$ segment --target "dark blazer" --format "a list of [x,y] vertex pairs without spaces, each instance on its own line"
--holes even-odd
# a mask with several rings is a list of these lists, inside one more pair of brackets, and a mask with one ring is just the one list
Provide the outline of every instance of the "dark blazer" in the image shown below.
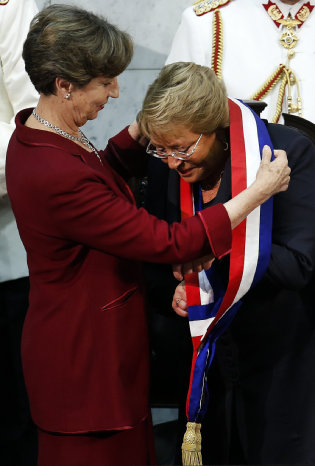
[[[315,357],[315,282],[314,277],[315,255],[315,149],[311,141],[296,130],[270,123],[267,127],[274,147],[286,150],[292,171],[289,190],[274,196],[274,207],[271,258],[268,269],[260,283],[242,299],[243,303],[229,330],[218,342],[216,356],[209,375],[210,405],[202,431],[204,459],[205,464],[294,464],[315,464],[315,377],[313,368]],[[176,172],[169,173],[166,166],[152,160],[148,187],[147,206],[152,213],[171,222],[179,219],[179,181]],[[167,289],[167,282],[172,278],[166,266],[154,266],[147,270],[151,306],[165,313],[171,307],[162,301],[161,288],[165,287],[168,301],[172,290]],[[213,203],[227,201],[231,195],[230,159],[228,160],[217,197]],[[185,376],[187,380],[191,344],[187,336],[188,331],[184,331],[177,339],[185,348],[181,349],[179,357],[185,354],[188,359]],[[228,256],[220,260],[221,273],[226,276],[228,272]],[[157,195],[157,184],[165,186],[166,200]],[[163,334],[163,329],[159,326],[159,335]],[[168,329],[165,325],[164,330],[167,336]],[[181,360],[177,365],[183,365]]]
[[22,240],[27,252],[31,286],[29,307],[23,331],[22,350],[24,373],[34,421],[42,429],[67,433],[130,428],[148,415],[148,346],[141,261],[181,263],[210,250],[209,241],[210,237],[216,255],[221,256],[229,251],[231,238],[230,221],[222,205],[190,220],[170,227],[165,221],[159,221],[142,209],[137,209],[133,196],[125,181],[111,165],[115,166],[123,176],[127,176],[128,166],[137,167],[146,155],[142,147],[133,141],[126,129],[110,141],[105,151],[101,152],[103,166],[95,155],[57,134],[28,128],[23,124],[30,114],[29,109],[18,114],[14,133],[8,149],[6,170],[8,191]]

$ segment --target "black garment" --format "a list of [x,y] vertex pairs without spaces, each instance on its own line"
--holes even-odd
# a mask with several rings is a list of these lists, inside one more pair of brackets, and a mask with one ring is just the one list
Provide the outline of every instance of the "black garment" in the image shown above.
[[[207,416],[203,423],[202,434],[204,464],[315,464],[315,374],[313,370],[315,355],[315,282],[314,277],[315,251],[315,149],[311,141],[296,130],[280,125],[266,124],[274,147],[286,150],[292,172],[290,185],[287,191],[274,196],[274,206],[271,257],[268,269],[260,283],[242,299],[243,303],[230,327],[219,341],[214,362],[209,374],[210,400]],[[148,186],[147,209],[170,222],[179,220],[179,179],[174,171],[169,181],[168,168],[158,160],[152,160]],[[151,269],[147,274],[150,287],[150,303],[155,302],[156,292],[161,299],[168,279]],[[224,202],[231,197],[230,163],[228,159],[217,197],[213,203]],[[228,258],[223,258],[219,263],[222,274],[228,274]],[[185,345],[191,349],[191,342],[186,337]],[[182,422],[179,444],[185,427]],[[166,296],[172,293],[167,289]],[[186,395],[186,386],[182,388]],[[168,277],[172,274],[169,268]]]
[[1,366],[0,401],[0,466],[37,466],[37,433],[36,428],[31,418],[26,390],[23,376],[20,351],[22,328],[28,305],[29,279],[25,278],[0,283],[0,344]]

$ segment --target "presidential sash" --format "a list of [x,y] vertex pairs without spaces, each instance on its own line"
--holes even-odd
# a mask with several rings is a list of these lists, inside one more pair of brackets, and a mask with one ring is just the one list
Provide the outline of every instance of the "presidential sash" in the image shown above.
[[[270,257],[273,207],[272,198],[251,212],[245,220],[233,230],[228,284],[220,275],[216,263],[207,271],[185,275],[186,290],[190,328],[193,346],[193,355],[190,380],[186,404],[187,428],[182,448],[184,465],[202,464],[200,426],[207,409],[209,396],[207,382],[207,376],[215,351],[216,341],[230,324],[241,304],[241,299],[262,277],[268,265]],[[253,183],[260,164],[263,145],[268,145],[272,148],[270,137],[264,124],[254,112],[240,101],[229,98],[230,120],[231,175],[232,198],[234,197]],[[189,184],[181,178],[181,207],[182,219],[202,209],[202,199],[200,186]]]

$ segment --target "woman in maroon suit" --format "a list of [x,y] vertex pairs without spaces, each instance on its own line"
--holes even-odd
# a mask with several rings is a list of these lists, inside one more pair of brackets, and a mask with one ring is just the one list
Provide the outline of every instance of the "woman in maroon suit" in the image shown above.
[[146,160],[145,150],[138,142],[137,124],[133,124],[111,139],[105,151],[98,151],[79,129],[88,120],[94,119],[110,97],[117,98],[119,92],[117,77],[129,64],[133,51],[130,37],[99,17],[80,9],[63,5],[52,5],[38,14],[33,21],[24,48],[26,69],[41,98],[35,110],[27,109],[17,115],[15,132],[10,143],[7,159],[7,178],[8,190],[22,240],[27,250],[31,287],[29,309],[25,323],[22,342],[23,364],[33,417],[39,429],[39,466],[81,465],[106,466],[155,464],[148,401],[148,348],[141,261],[182,264],[208,254],[220,257],[230,251],[231,229],[255,207],[277,191],[286,189],[289,177],[286,157],[283,152],[274,163],[265,160],[254,184],[245,192],[228,203],[204,211],[198,216],[170,226],[137,207],[126,182],[127,177],[141,172]]

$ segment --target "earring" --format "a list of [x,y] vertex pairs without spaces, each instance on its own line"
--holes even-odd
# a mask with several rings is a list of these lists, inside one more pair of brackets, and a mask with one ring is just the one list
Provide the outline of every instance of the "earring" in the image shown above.
[[227,141],[224,141],[223,144],[223,149],[224,151],[228,151],[229,147],[229,145]]
[[66,94],[65,99],[69,99],[71,94],[70,93],[70,92]]

